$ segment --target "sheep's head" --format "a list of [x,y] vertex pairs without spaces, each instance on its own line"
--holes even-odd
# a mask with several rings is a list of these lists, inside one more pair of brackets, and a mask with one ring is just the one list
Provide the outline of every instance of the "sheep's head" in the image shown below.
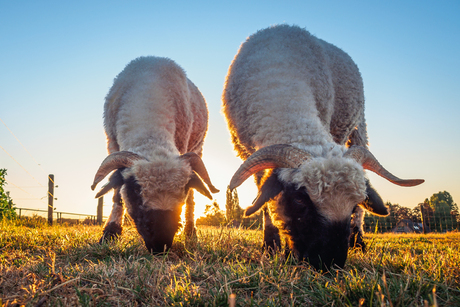
[[195,189],[212,200],[211,194],[202,181],[207,184],[212,193],[219,192],[211,183],[205,167],[200,157],[194,153],[188,153],[179,157],[163,157],[151,162],[135,153],[127,152],[116,152],[107,157],[101,165],[95,177],[92,189],[111,171],[117,170],[110,178],[109,182],[96,196],[97,198],[103,195],[113,188],[121,188],[121,193],[128,212],[133,219],[139,233],[143,238],[147,249],[154,253],[161,252],[171,247],[174,236],[178,229],[182,207],[190,189]]
[[420,184],[424,180],[403,180],[394,176],[383,168],[368,150],[362,147],[353,146],[344,154],[329,156],[325,158],[315,158],[301,150],[289,145],[273,145],[261,149],[248,158],[234,175],[230,184],[230,189],[235,188],[253,174],[266,169],[275,169],[266,175],[260,188],[258,196],[252,205],[246,211],[246,215],[251,215],[267,203],[270,209],[274,223],[287,236],[290,247],[300,259],[309,261],[316,268],[326,270],[333,265],[343,267],[346,261],[350,234],[350,219],[354,208],[358,205],[376,215],[387,215],[388,211],[379,195],[372,187],[365,177],[363,168],[371,170],[398,185],[409,186]]

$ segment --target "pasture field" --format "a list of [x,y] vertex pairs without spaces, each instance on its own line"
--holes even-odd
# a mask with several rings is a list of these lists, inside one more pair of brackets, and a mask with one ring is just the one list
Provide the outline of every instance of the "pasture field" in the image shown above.
[[198,238],[186,241],[183,235],[178,235],[172,248],[168,254],[153,256],[147,252],[140,237],[133,226],[125,227],[123,235],[119,240],[110,244],[97,244],[102,231],[101,226],[49,226],[26,221],[0,221],[0,302],[2,306],[227,306],[230,294],[236,294],[236,306],[460,306],[460,233],[418,235],[388,235],[366,234],[368,250],[365,254],[358,251],[350,252],[345,269],[326,273],[318,272],[308,266],[280,253],[272,256],[262,253],[261,248],[262,232],[258,230],[244,230],[228,228],[198,227]]

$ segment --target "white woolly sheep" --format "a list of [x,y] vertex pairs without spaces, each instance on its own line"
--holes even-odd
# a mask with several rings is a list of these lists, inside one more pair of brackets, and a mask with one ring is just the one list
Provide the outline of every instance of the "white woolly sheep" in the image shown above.
[[92,189],[112,171],[116,170],[110,178],[108,184],[96,195],[97,199],[114,188],[113,207],[105,226],[101,240],[114,238],[121,235],[124,211],[123,202],[143,239],[148,250],[152,252],[162,252],[171,246],[174,236],[178,229],[182,207],[186,199],[186,233],[191,236],[195,231],[193,214],[194,208],[192,187],[212,200],[212,196],[201,180],[206,183],[213,194],[219,192],[212,184],[201,158],[203,144],[207,129],[208,113],[205,101],[199,90],[187,77],[183,69],[170,59],[157,57],[139,57],[128,64],[122,72],[115,78],[114,83],[107,96],[104,107],[104,121],[109,156],[102,163],[95,176]]
[[[223,108],[234,145],[239,156],[245,161],[232,178],[229,189],[236,188],[249,177],[254,174],[259,193],[255,201],[246,211],[246,215],[251,215],[267,203],[264,209],[264,247],[276,249],[280,247],[279,228],[286,237],[289,248],[302,260],[307,260],[316,268],[327,269],[333,264],[342,267],[346,260],[349,243],[363,247],[362,236],[363,208],[376,215],[387,215],[388,211],[379,195],[371,186],[365,176],[364,169],[373,171],[390,181],[401,186],[415,186],[424,180],[401,180],[384,169],[367,149],[368,142],[364,114],[364,99],[362,79],[358,68],[349,56],[339,48],[315,37],[305,30],[296,26],[280,25],[261,30],[251,36],[242,44],[229,69],[223,94]],[[353,213],[355,217],[353,227],[354,233],[350,235],[350,220]]]

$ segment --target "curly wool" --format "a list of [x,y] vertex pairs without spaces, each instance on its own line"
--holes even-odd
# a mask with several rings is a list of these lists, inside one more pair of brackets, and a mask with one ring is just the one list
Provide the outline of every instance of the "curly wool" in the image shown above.
[[[208,112],[205,100],[199,90],[187,77],[183,69],[170,59],[150,56],[151,57],[140,57],[130,62],[125,68],[115,79],[112,87],[107,95],[104,107],[104,123],[107,139],[109,154],[119,151],[131,151],[145,158],[149,161],[137,161],[133,166],[122,173],[125,179],[132,175],[141,187],[142,198],[145,206],[151,209],[174,210],[183,205],[186,195],[185,187],[192,174],[190,165],[178,157],[182,154],[194,152],[201,156],[204,139],[207,131],[208,119]],[[130,204],[126,203],[129,212]]]
[[336,157],[327,159],[323,158],[318,158],[307,161],[302,164],[296,172],[291,172],[282,170],[280,173],[280,179],[296,184],[299,189],[302,185],[306,188],[311,199],[316,205],[319,212],[329,221],[341,221],[349,218],[349,214],[353,209],[355,205],[365,200],[366,196],[366,183],[363,174],[363,168],[355,161],[351,159],[345,159]]
[[[242,44],[229,69],[223,95],[223,109],[236,151],[243,161],[258,149],[275,144],[289,144],[310,153],[313,157],[296,170],[282,169],[277,177],[284,182],[306,187],[308,193],[322,215],[331,221],[342,220],[348,218],[355,205],[364,200],[366,193],[364,172],[361,166],[353,160],[341,158],[349,145],[367,146],[367,135],[364,114],[364,98],[362,78],[357,66],[345,52],[333,45],[313,36],[306,30],[296,26],[276,25],[259,31],[251,36]],[[289,219],[283,213],[281,208],[271,208],[276,220]]]
[[[124,179],[134,176],[141,189],[141,195],[144,202],[143,206],[147,209],[171,210],[171,204],[178,206],[183,206],[186,195],[185,187],[191,177],[192,173],[191,167],[187,162],[176,157],[167,158],[161,157],[153,161],[138,161],[130,168],[122,172]],[[131,212],[129,201],[126,204],[128,212]]]
[[114,83],[106,98],[104,109],[104,124],[107,137],[109,154],[114,152],[123,150],[135,152],[149,159],[153,157],[157,148],[164,148],[168,153],[181,154],[193,151],[200,155],[207,129],[208,119],[208,111],[203,97],[196,86],[187,78],[183,69],[170,59],[157,57],[139,57],[128,64],[122,72],[115,78]]
[[290,144],[306,150],[317,156],[322,155],[325,148],[332,147],[336,144],[344,144],[349,140],[352,133],[356,134],[352,139],[367,145],[364,117],[364,99],[362,79],[357,66],[347,54],[335,46],[315,37],[305,30],[295,26],[279,25],[258,31],[248,38],[241,46],[229,69],[223,95],[223,109],[235,148],[241,158],[245,159],[258,149],[275,144]]

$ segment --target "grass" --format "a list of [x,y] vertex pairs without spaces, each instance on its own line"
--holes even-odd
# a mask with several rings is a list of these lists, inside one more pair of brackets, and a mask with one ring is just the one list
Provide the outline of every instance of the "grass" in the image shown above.
[[198,239],[186,241],[183,235],[178,235],[172,248],[166,255],[152,256],[145,249],[142,240],[133,227],[125,227],[123,236],[116,242],[109,244],[96,244],[103,229],[98,226],[49,226],[17,221],[13,222],[0,221],[0,304],[4,306],[228,306],[229,295],[236,294],[236,306],[460,306],[460,233],[420,235],[365,235],[369,247],[367,253],[351,252],[344,269],[328,273],[321,273],[280,253],[270,257],[260,250],[262,231],[204,227],[198,228]]

